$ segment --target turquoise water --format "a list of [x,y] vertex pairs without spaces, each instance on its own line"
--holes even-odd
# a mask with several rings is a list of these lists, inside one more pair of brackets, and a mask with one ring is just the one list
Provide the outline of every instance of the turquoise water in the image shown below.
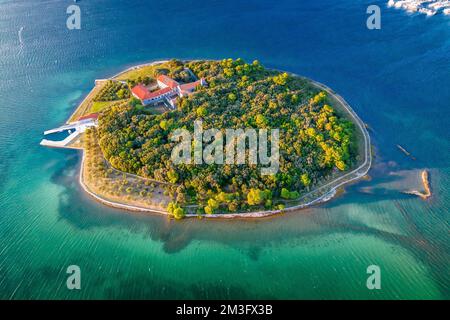
[[[343,299],[450,298],[449,185],[450,19],[442,16],[428,18],[386,8],[383,1],[376,1],[382,8],[382,30],[370,31],[365,28],[366,7],[374,1],[284,1],[209,2],[179,1],[143,3],[139,1],[81,1],[82,30],[70,31],[65,28],[66,8],[72,1],[0,1],[0,299],[177,298],[230,298]],[[175,222],[159,216],[146,216],[107,208],[83,194],[77,182],[80,156],[76,151],[48,149],[39,146],[43,131],[63,123],[92,86],[94,79],[111,75],[130,65],[170,57],[187,58],[210,58],[241,57],[248,60],[258,59],[266,66],[298,73],[327,84],[341,94],[370,126],[376,157],[370,180],[348,187],[344,195],[322,206],[279,217],[254,221],[211,221],[194,219]],[[430,170],[434,196],[427,201],[400,193],[417,185],[419,171],[425,168]],[[82,288],[79,292],[66,289],[66,268],[73,263],[81,267]],[[379,264],[382,273],[381,290],[370,291],[366,287],[366,267]],[[414,162],[399,151],[395,144],[401,144],[418,159]],[[23,44],[19,43],[18,30],[23,26]]]

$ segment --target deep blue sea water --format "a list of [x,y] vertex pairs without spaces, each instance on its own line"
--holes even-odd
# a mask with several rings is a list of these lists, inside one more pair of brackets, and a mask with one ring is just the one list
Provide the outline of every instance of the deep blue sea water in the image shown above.
[[[66,29],[66,9],[74,1],[0,1],[0,299],[73,298],[344,298],[450,298],[450,243],[449,239],[450,177],[450,18],[440,15],[429,17],[408,14],[385,6],[387,1],[328,0],[314,1],[287,0],[275,1],[116,1],[80,1],[82,30]],[[83,195],[77,183],[80,155],[74,151],[49,149],[39,146],[43,131],[62,124],[92,87],[94,79],[110,76],[128,66],[154,60],[173,57],[187,59],[240,57],[250,61],[257,59],[266,66],[301,74],[326,84],[341,94],[369,126],[376,156],[370,180],[348,187],[345,195],[322,206],[279,217],[257,221],[169,221],[164,217],[133,214],[107,208]],[[430,170],[433,196],[427,202],[400,192],[418,186],[420,169]],[[382,30],[367,30],[365,10],[369,4],[378,4],[382,9]],[[73,292],[66,288],[66,267],[73,263],[82,269],[82,290]],[[382,290],[369,291],[366,287],[366,267],[372,264],[379,265],[382,272]],[[415,162],[399,151],[395,144],[401,144],[416,157]],[[23,27],[21,44],[17,33]]]

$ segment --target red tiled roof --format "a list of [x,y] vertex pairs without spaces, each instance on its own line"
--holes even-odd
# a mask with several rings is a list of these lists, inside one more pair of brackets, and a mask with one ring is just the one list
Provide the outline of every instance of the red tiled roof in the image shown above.
[[201,81],[199,80],[197,81],[185,84],[180,85],[180,89],[183,91],[190,91],[195,89],[195,88],[201,84]]
[[141,85],[136,85],[138,86],[133,87],[131,91],[141,100],[146,100],[155,98],[161,95],[166,94],[173,90],[172,88],[168,87],[152,92],[149,91],[145,86]]
[[155,98],[161,95],[168,93],[173,90],[172,88],[168,87],[165,88],[154,92],[152,92],[148,95],[147,95],[145,99],[148,99]]
[[144,86],[140,84],[137,85],[131,89],[132,93],[142,100],[148,99],[149,94],[150,96],[150,91]]
[[177,87],[179,84],[178,82],[165,75],[159,75],[156,79],[163,83],[169,87],[173,89]]
[[83,116],[79,118],[78,117],[78,121],[90,119],[97,119],[99,114],[97,113],[94,113],[90,114]]

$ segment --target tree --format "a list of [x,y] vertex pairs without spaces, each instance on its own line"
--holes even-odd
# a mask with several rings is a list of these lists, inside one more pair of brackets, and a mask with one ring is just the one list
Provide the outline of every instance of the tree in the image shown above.
[[173,217],[174,215],[175,219],[179,220],[183,218],[184,216],[185,218],[185,213],[184,209],[183,209],[179,207],[175,208],[173,212]]
[[323,91],[314,96],[312,100],[311,99],[312,104],[316,104],[315,105],[319,104],[325,100],[327,96],[325,92]]
[[268,125],[268,121],[264,115],[258,114],[255,119],[255,121],[258,127],[263,128],[264,128]]
[[182,208],[177,204],[173,202],[169,202],[168,207],[167,205],[167,210],[169,213],[171,215],[176,219],[178,220],[183,218],[185,215],[185,210]]
[[289,78],[289,76],[286,72],[284,73],[283,73],[273,77],[273,82],[278,85],[282,86],[286,85]]
[[198,117],[203,117],[207,115],[207,109],[205,107],[201,106],[198,109],[197,107],[196,113]]
[[168,124],[167,120],[164,120],[160,121],[159,125],[161,129],[166,130],[168,128]]
[[253,188],[248,192],[247,197],[247,203],[250,205],[258,205],[262,204],[265,200],[270,200],[272,196],[272,193],[268,190],[262,190]]
[[169,182],[173,184],[177,182],[179,177],[176,171],[172,170],[171,170],[167,172],[167,177]]
[[233,93],[229,93],[228,96],[228,100],[232,102],[235,102],[237,98],[235,94]]
[[121,90],[117,91],[117,96],[119,99],[123,99],[125,95],[125,90],[123,89],[119,89]]
[[143,79],[143,83],[146,85],[149,85],[152,80],[149,76],[147,76]]
[[307,173],[305,173],[301,175],[301,181],[304,186],[307,187],[310,185],[311,181]]
[[336,161],[335,166],[336,164],[336,166],[339,170],[344,171],[348,168],[347,167],[344,161]]
[[282,188],[281,193],[281,197],[285,199],[290,199],[290,193],[288,189],[284,188]]
[[296,191],[289,191],[288,189],[284,188],[282,188],[281,195],[282,198],[287,199],[294,199],[298,198],[300,194]]
[[229,78],[233,77],[234,75],[234,70],[230,68],[225,68],[223,71],[225,76]]
[[141,101],[138,99],[134,97],[130,100],[129,104],[134,107],[136,107],[136,106],[141,104]]

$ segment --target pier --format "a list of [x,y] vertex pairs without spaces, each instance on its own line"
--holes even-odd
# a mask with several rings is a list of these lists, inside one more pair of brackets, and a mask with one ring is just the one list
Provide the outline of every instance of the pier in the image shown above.
[[97,126],[97,118],[90,118],[88,119],[82,120],[66,125],[56,128],[45,131],[44,134],[46,136],[55,133],[59,133],[65,131],[69,131],[74,130],[65,139],[57,141],[52,140],[44,139],[40,142],[40,145],[50,147],[65,148],[77,138],[78,138],[81,133],[85,132],[88,128]]

